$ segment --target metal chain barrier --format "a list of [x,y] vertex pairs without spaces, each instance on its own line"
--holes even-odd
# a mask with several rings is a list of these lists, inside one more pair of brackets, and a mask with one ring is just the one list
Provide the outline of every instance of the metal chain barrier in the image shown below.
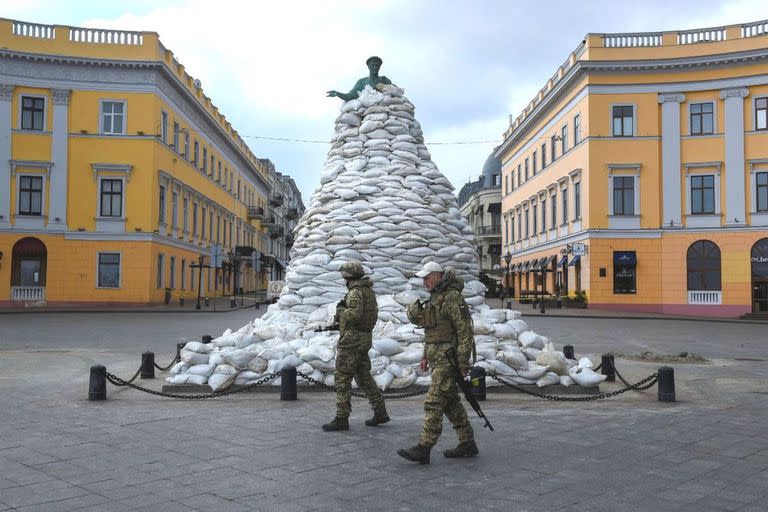
[[[297,371],[297,375],[309,382],[329,391],[336,392],[338,388],[326,384],[311,377],[301,372]],[[384,399],[399,399],[412,397],[426,394],[428,390],[426,389],[408,393],[398,394],[383,394]],[[360,398],[369,398],[367,394],[352,392],[351,395]]]
[[126,381],[108,372],[107,371],[106,376],[108,381],[115,386],[125,386],[150,394],[167,398],[174,398],[188,400],[215,398],[239,393],[250,390],[271,380],[280,375],[281,372],[267,374],[255,382],[244,386],[234,386],[226,390],[213,392],[208,394],[201,394],[193,395],[168,393],[149,389],[130,383],[136,378],[136,374],[131,380]]
[[160,366],[156,363],[154,363],[155,368],[161,371],[166,371],[168,370],[177,363],[176,356],[174,356],[174,358],[167,366],[163,367]]
[[[121,387],[124,386],[132,386],[132,382],[138,377],[141,371],[141,366],[136,372],[130,379],[126,380],[120,379],[116,377],[114,378],[119,382],[113,382],[112,381],[113,385]],[[108,379],[111,374],[107,372]]]
[[583,397],[569,397],[548,395],[527,390],[504,380],[496,375],[488,375],[493,379],[511,388],[523,393],[539,398],[556,401],[577,401],[581,402],[598,400],[613,397],[630,390],[641,390],[648,389],[657,383],[657,374],[654,373],[636,383],[616,391]]

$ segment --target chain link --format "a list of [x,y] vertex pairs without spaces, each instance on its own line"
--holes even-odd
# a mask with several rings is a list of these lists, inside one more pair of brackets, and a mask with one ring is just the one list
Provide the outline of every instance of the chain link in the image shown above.
[[174,355],[174,358],[167,366],[163,367],[159,366],[156,362],[154,364],[155,368],[161,371],[166,371],[168,370],[177,363],[177,361]]
[[608,398],[615,396],[630,390],[639,390],[648,389],[657,383],[657,374],[654,373],[636,383],[616,391],[583,397],[569,397],[548,395],[527,390],[504,380],[496,375],[488,375],[493,379],[503,384],[520,392],[539,398],[556,401],[591,401]]
[[167,398],[174,398],[188,400],[216,398],[218,397],[230,395],[247,391],[274,379],[282,373],[280,372],[267,374],[255,382],[244,386],[235,386],[223,391],[217,391],[207,394],[187,395],[189,394],[176,394],[153,390],[130,383],[133,379],[126,381],[106,371],[107,380],[115,386],[126,386],[150,394]]
[[[129,386],[139,375],[141,371],[141,365],[138,370],[136,372],[130,379],[126,380],[120,379],[116,377],[114,378],[120,383],[112,382],[112,383],[117,386]],[[107,371],[107,376],[108,380],[111,374]]]
[[[301,372],[297,371],[297,375],[301,377],[309,382],[329,391],[336,392],[338,388],[326,384],[311,377]],[[427,393],[428,389],[420,390],[408,393],[398,394],[383,394],[384,399],[399,399],[412,397],[422,395]],[[367,394],[351,392],[352,396],[360,398],[369,398]]]

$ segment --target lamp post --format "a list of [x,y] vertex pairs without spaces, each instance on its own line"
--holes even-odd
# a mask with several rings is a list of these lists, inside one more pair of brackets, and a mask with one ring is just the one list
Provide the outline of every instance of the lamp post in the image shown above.
[[[506,264],[506,279],[505,288],[507,297],[511,299],[512,295],[510,295],[510,265],[512,257],[511,253],[508,250],[504,257]],[[507,300],[507,307],[511,310],[511,300]]]

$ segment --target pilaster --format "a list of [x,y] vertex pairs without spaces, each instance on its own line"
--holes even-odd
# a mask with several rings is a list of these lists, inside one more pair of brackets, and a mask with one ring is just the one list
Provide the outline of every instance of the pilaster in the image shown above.
[[748,88],[729,88],[720,91],[720,98],[724,100],[725,106],[725,181],[725,204],[723,210],[726,226],[746,226],[745,185],[744,187],[745,173],[744,126],[744,98],[748,96],[749,92]]
[[11,154],[12,128],[13,124],[12,115],[12,101],[14,85],[8,84],[0,84],[0,156],[0,198],[0,229],[9,228],[11,216],[10,206],[11,194]]
[[52,89],[53,105],[52,154],[53,169],[50,178],[49,201],[49,211],[47,228],[53,230],[67,230],[67,203],[68,169],[68,112],[71,90],[67,89]]
[[682,228],[681,187],[681,139],[680,116],[680,103],[685,101],[685,95],[678,93],[671,94],[659,94],[658,101],[662,106],[662,193],[663,201],[662,228]]

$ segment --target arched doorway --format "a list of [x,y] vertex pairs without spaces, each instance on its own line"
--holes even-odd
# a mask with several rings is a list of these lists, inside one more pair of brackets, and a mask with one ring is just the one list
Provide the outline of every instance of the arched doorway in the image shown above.
[[753,300],[752,299],[753,308],[753,312],[768,312],[768,238],[764,238],[756,242],[753,246],[751,252],[751,265]]
[[45,301],[45,292],[47,261],[47,251],[45,245],[39,239],[32,237],[25,237],[16,242],[12,251],[11,294],[11,300],[22,301]]

